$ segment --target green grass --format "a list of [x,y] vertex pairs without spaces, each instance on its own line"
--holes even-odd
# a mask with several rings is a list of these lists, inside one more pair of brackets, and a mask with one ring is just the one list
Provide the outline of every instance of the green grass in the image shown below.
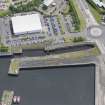
[[0,47],[0,52],[8,52],[9,48],[1,44]]
[[0,17],[3,17],[11,14],[10,13],[9,11],[1,11],[0,9]]
[[80,22],[80,31],[81,31],[85,28],[86,24],[85,20],[82,13],[81,14],[80,7],[79,9],[77,2],[76,4],[76,0],[72,0],[73,3],[78,15]]
[[80,36],[76,37],[64,37],[64,41],[65,43],[69,43],[73,44],[78,43],[85,42],[86,40],[84,37]]
[[9,9],[12,13],[16,13],[25,12],[34,11],[36,6],[36,9],[38,6],[39,8],[39,6],[42,2],[42,0],[33,0],[25,4],[18,3],[18,5],[13,6],[15,5],[11,5],[10,4]]
[[[41,57],[42,56],[36,57],[29,57],[29,63],[31,61],[35,62],[40,61],[47,62],[48,66],[50,63],[51,65],[54,64],[54,65],[59,64],[59,61],[66,59],[68,59],[72,61],[77,60],[79,60],[83,58],[95,56],[99,56],[100,55],[100,51],[96,45],[95,47],[87,50],[83,50],[72,52],[65,53],[61,54],[49,55]],[[10,68],[8,73],[10,74],[14,74],[15,75],[19,73],[20,64],[23,63],[18,60],[20,59],[12,59],[11,61]]]
[[5,46],[4,44],[0,43],[0,52],[11,53],[11,47]]
[[67,15],[69,12],[69,5],[68,5],[64,8],[63,13],[65,15]]
[[90,49],[90,54],[93,55],[97,56],[101,54],[101,53],[98,47],[97,46],[95,47],[91,50]]
[[64,34],[65,33],[64,28],[64,26],[61,20],[61,18],[58,14],[57,19],[57,20],[61,27],[61,33]]
[[11,47],[11,51],[14,53],[22,53],[22,49],[20,45],[19,47]]
[[73,52],[61,54],[60,57],[63,58],[67,59],[76,60],[87,57],[96,56],[100,55],[100,52],[98,48],[96,47],[86,50],[84,50]]
[[38,7],[42,2],[42,0],[33,0],[31,1],[35,4],[34,5]]
[[98,13],[96,9],[95,9],[88,3],[90,10],[92,13],[94,17],[98,23],[102,23],[101,22],[102,17],[101,14]]
[[[82,58],[89,57],[96,56],[100,55],[100,52],[97,46],[93,47],[95,48],[91,48],[87,50],[82,50],[73,52],[69,52],[60,54],[56,54],[52,56],[50,55],[42,57],[37,57],[37,59],[42,60],[49,61],[47,60],[52,60],[56,61],[60,60],[65,59],[70,59],[72,61],[76,60],[80,60]],[[54,58],[54,59],[53,60],[53,58]],[[58,62],[56,62],[56,63],[57,63]]]
[[11,62],[10,67],[8,73],[9,74],[17,75],[19,73],[20,61],[16,59],[12,59]]

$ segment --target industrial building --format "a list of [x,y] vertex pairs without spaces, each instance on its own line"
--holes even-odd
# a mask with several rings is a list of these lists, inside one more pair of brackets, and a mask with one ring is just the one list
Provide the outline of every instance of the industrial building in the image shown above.
[[99,0],[93,0],[94,3],[101,8],[101,7],[105,8],[105,4]]
[[38,14],[33,14],[29,15],[17,16],[11,18],[12,26],[13,31],[14,35],[19,35],[23,34],[30,33],[42,32],[42,26],[40,18],[40,15]]
[[50,5],[55,1],[53,0],[44,0],[43,4],[48,7]]

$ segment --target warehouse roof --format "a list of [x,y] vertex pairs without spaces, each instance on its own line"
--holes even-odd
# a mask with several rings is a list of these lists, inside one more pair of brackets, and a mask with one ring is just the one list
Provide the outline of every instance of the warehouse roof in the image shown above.
[[33,32],[37,31],[42,30],[42,27],[40,19],[40,15],[38,14],[30,14],[32,15],[28,15],[20,16],[12,17],[11,21],[12,19],[12,23],[14,34],[19,34],[29,32]]

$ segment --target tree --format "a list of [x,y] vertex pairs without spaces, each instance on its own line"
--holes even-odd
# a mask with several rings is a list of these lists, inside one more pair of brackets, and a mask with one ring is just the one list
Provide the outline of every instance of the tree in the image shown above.
[[47,10],[48,7],[45,5],[43,5],[42,9],[45,10]]

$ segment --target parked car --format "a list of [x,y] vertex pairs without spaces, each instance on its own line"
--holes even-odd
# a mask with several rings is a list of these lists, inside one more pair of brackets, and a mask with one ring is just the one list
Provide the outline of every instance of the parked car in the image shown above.
[[21,99],[21,97],[19,96],[14,96],[13,99],[13,103],[15,104],[19,104]]
[[19,97],[21,96],[17,96],[17,103],[20,103],[21,98]]
[[15,104],[17,101],[17,97],[15,95],[13,98],[13,103]]

